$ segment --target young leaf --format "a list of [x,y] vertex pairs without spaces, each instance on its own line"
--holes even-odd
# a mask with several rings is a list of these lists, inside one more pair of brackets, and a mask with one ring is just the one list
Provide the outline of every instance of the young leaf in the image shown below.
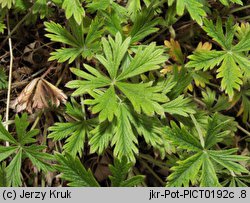
[[85,12],[79,0],[64,0],[62,6],[62,7],[65,11],[66,18],[68,19],[72,16],[73,16],[76,22],[80,25],[82,21],[85,14]]

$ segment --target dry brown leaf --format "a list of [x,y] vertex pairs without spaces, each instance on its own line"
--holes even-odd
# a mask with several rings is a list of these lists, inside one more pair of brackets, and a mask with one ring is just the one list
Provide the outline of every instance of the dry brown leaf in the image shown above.
[[212,44],[208,42],[202,43],[203,42],[199,42],[198,47],[197,45],[196,51],[202,51],[200,50],[210,51],[212,48]]
[[[173,72],[174,66],[172,65],[168,65],[164,67],[163,68],[160,72],[160,73],[164,75],[170,72]],[[181,70],[182,66],[177,66],[179,72]]]
[[26,86],[18,97],[11,103],[11,107],[17,111],[15,112],[20,112],[26,110],[30,113],[32,113],[34,109],[42,109],[47,108],[51,106],[55,106],[57,107],[62,103],[60,102],[65,103],[67,99],[67,97],[63,92],[63,91],[58,88],[44,79],[42,78],[35,78]]
[[165,39],[164,43],[167,48],[169,48],[169,54],[174,61],[180,64],[183,64],[184,60],[184,56],[182,52],[182,50],[178,41],[175,41],[175,40],[171,38],[170,41],[166,40]]
[[26,46],[23,52],[23,60],[24,60],[36,66],[41,67],[46,65],[48,57],[49,57],[49,53],[46,49],[40,48],[39,47],[41,46],[39,41],[36,41]]
[[25,66],[23,67],[17,68],[17,69],[13,71],[12,76],[13,74],[13,80],[20,81],[25,77],[29,76],[32,72],[33,70],[30,68]]

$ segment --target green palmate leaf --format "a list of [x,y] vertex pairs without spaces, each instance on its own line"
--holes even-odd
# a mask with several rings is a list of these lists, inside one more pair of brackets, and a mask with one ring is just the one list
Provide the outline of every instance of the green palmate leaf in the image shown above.
[[45,22],[45,29],[49,34],[44,35],[49,38],[53,41],[63,43],[70,46],[69,48],[62,48],[58,49],[54,52],[51,53],[50,60],[57,60],[60,62],[64,62],[68,60],[71,64],[77,57],[82,56],[83,58],[90,57],[99,50],[99,40],[103,32],[102,28],[101,30],[102,25],[101,21],[96,18],[92,20],[88,28],[84,27],[83,21],[79,26],[74,19],[69,20],[69,29],[65,29],[67,28],[61,26],[61,25],[54,22]]
[[[234,177],[234,174],[249,173],[249,171],[243,166],[236,162],[241,162],[249,160],[249,157],[244,156],[236,155],[237,149],[221,150],[215,150],[213,149],[216,144],[222,141],[224,137],[230,133],[227,129],[228,123],[232,121],[227,120],[223,122],[219,119],[218,114],[215,114],[209,121],[205,129],[206,133],[204,138],[199,141],[196,134],[192,134],[188,132],[185,128],[178,128],[176,124],[172,124],[172,132],[167,134],[168,139],[175,145],[182,149],[186,149],[190,153],[189,157],[188,157],[183,160],[179,161],[177,166],[172,167],[173,172],[168,178],[168,186],[184,186],[195,185],[199,184],[200,186],[209,187],[216,187],[222,185],[219,183],[218,174],[224,170],[219,170],[219,168],[225,169],[231,173]],[[199,136],[203,136],[201,127],[194,118],[195,123]]]
[[74,157],[67,153],[65,155],[57,154],[55,154],[58,164],[56,165],[56,169],[62,174],[61,177],[69,182],[68,184],[69,186],[78,187],[98,187],[99,185],[90,170],[86,170],[77,157],[74,158]]
[[191,181],[193,185],[197,180],[197,176],[199,172],[203,162],[203,157],[204,155],[200,152],[188,158],[183,161],[179,161],[178,164],[180,165],[172,167],[172,169],[175,172],[168,176],[168,181],[169,179],[168,186],[171,187],[175,187],[175,186],[179,187],[183,185],[184,187],[188,187]]
[[114,165],[109,165],[110,170],[112,174],[113,175],[109,177],[111,181],[111,186],[114,187],[131,187],[136,186],[142,183],[144,179],[144,176],[142,175],[133,176],[132,178],[127,179],[128,174],[133,164],[128,162],[129,161],[125,158],[127,157],[122,157],[122,159],[120,160],[115,159],[114,161]]
[[[90,93],[94,100],[86,100],[87,104],[95,105],[92,109],[93,113],[101,112],[100,113],[99,117],[102,121],[108,118],[111,121],[117,107],[117,100],[122,99],[123,95],[119,94],[115,91],[115,88],[120,89],[123,94],[128,98],[133,105],[135,110],[139,113],[143,111],[145,113],[151,116],[155,113],[162,114],[165,112],[159,103],[164,103],[169,99],[162,92],[166,87],[162,84],[153,86],[152,82],[135,84],[121,81],[138,75],[151,70],[159,69],[161,64],[167,59],[163,54],[163,50],[156,48],[155,44],[151,44],[144,49],[142,47],[137,50],[135,57],[127,56],[127,52],[130,41],[130,37],[122,41],[121,33],[117,33],[114,41],[110,36],[108,40],[102,39],[104,55],[97,55],[97,59],[101,62],[109,74],[110,79],[102,72],[95,69],[87,65],[84,66],[89,73],[76,69],[72,69],[72,72],[78,76],[84,79],[83,81],[79,80],[71,81],[67,84],[67,87],[72,88],[78,88],[73,94],[74,96],[79,94]],[[114,86],[109,88],[103,93],[94,89],[106,87],[107,86]],[[96,90],[92,92],[88,90]],[[126,58],[126,64],[124,61]]]
[[249,60],[244,52],[250,50],[250,29],[242,34],[238,43],[234,44],[233,40],[235,35],[237,35],[236,28],[233,24],[232,17],[225,23],[225,32],[224,32],[221,20],[219,17],[215,26],[211,20],[204,20],[205,27],[203,27],[206,32],[210,36],[220,45],[223,51],[211,50],[212,51],[204,50],[199,50],[194,52],[194,54],[188,57],[191,61],[185,66],[189,67],[193,67],[197,70],[203,69],[205,70],[209,69],[213,69],[214,67],[219,66],[218,71],[217,78],[222,78],[221,85],[222,88],[229,96],[231,100],[234,95],[234,90],[240,90],[242,83],[243,85],[242,79],[243,75],[250,75],[250,69]]
[[114,151],[114,155],[120,159],[124,156],[128,157],[131,161],[135,162],[135,159],[134,154],[138,154],[138,149],[136,145],[138,141],[132,129],[132,126],[130,121],[133,119],[131,114],[128,109],[126,105],[120,103],[118,108],[117,115],[117,124],[115,125],[114,132],[115,133],[112,139],[112,141],[111,146],[115,145]]
[[66,139],[65,144],[63,147],[64,151],[71,154],[72,156],[76,156],[77,153],[81,155],[82,155],[82,151],[84,147],[85,140],[87,136],[92,128],[95,122],[94,119],[92,119],[86,120],[82,111],[80,105],[78,105],[73,101],[72,105],[69,103],[67,103],[66,113],[73,118],[73,121],[62,123],[56,123],[48,129],[52,131],[48,136],[48,138],[53,138],[54,141]]
[[47,162],[53,160],[53,156],[43,152],[46,148],[46,146],[40,146],[33,144],[37,140],[33,138],[39,133],[39,130],[34,129],[27,132],[27,129],[29,125],[28,118],[27,114],[23,114],[20,118],[17,114],[15,120],[15,124],[17,136],[16,140],[4,127],[0,122],[0,140],[9,142],[10,146],[6,147],[0,146],[0,161],[7,159],[5,158],[13,157],[13,158],[9,165],[6,167],[8,184],[10,186],[21,186],[22,183],[21,178],[21,167],[23,158],[29,158],[34,166],[38,167],[38,170],[42,170],[46,172],[53,170],[53,167]]
[[[178,15],[181,16],[183,15],[185,8],[186,8],[190,15],[193,20],[197,21],[197,23],[202,24],[203,17],[206,16],[206,12],[204,11],[203,6],[201,3],[196,0],[176,0],[176,10]],[[174,0],[171,0],[167,2],[169,3],[167,4],[172,5],[174,1]]]
[[66,18],[68,19],[72,16],[73,16],[75,20],[78,24],[82,24],[81,23],[85,14],[85,12],[79,0],[64,0],[62,6],[62,7],[65,11]]
[[[151,44],[147,47],[141,46],[135,51],[135,55],[128,51],[130,42],[130,38],[122,39],[121,33],[117,33],[114,39],[110,37],[107,39],[102,38],[102,43],[104,55],[97,55],[97,58],[103,66],[96,69],[88,65],[84,65],[85,70],[81,70],[74,68],[70,69],[74,74],[84,80],[78,80],[70,81],[67,85],[67,87],[78,89],[73,93],[74,96],[84,94],[90,95],[93,99],[87,99],[83,102],[90,106],[91,113],[98,114],[100,124],[98,125],[88,134],[91,153],[98,152],[100,155],[109,145],[114,146],[114,155],[120,159],[125,156],[130,160],[135,161],[135,156],[138,152],[137,144],[138,140],[137,135],[143,136],[147,144],[152,146],[159,151],[162,157],[167,153],[174,151],[174,148],[168,140],[167,132],[165,132],[163,127],[157,119],[152,118],[148,118],[144,115],[152,116],[156,113],[163,116],[167,112],[186,116],[195,112],[192,107],[188,107],[190,100],[178,96],[186,87],[193,78],[189,75],[187,76],[186,71],[179,73],[175,72],[176,80],[173,82],[171,77],[164,81],[164,79],[154,83],[148,79],[147,82],[140,82],[139,75],[159,68],[162,63],[167,59],[163,54],[163,50],[157,48],[155,44]],[[178,82],[182,86],[175,89],[174,96],[175,100],[171,103],[165,103],[170,100],[166,95]],[[198,150],[201,146],[194,136],[190,145],[194,141]],[[178,75],[182,75],[179,82]],[[191,145],[190,150],[194,150]]]
[[167,103],[163,104],[164,111],[171,114],[175,114],[180,115],[186,117],[190,114],[194,114],[195,112],[195,111],[191,103],[191,99],[187,98],[183,98],[185,97],[183,95]]

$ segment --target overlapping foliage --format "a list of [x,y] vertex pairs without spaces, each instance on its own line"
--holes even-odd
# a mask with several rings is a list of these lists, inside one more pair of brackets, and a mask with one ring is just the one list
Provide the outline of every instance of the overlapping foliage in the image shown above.
[[[103,185],[116,187],[125,186],[203,186],[249,186],[249,128],[250,112],[249,87],[250,67],[249,62],[250,40],[250,25],[246,22],[249,17],[245,11],[249,7],[244,0],[221,0],[217,1],[199,0],[130,0],[126,1],[104,0],[42,0],[34,1],[12,0],[0,0],[0,33],[8,39],[7,29],[13,29],[12,24],[16,23],[14,18],[9,25],[10,16],[28,12],[20,22],[29,25],[43,27],[43,31],[37,31],[36,35],[43,45],[37,50],[47,47],[50,52],[45,68],[49,67],[43,75],[31,81],[23,90],[15,89],[20,93],[19,97],[12,92],[20,111],[27,111],[31,114],[12,112],[13,122],[8,121],[0,123],[0,186],[20,186],[28,184],[24,176],[30,176],[20,169],[27,165],[32,167],[31,174],[48,182],[52,183],[47,176],[49,174],[58,181],[54,175],[60,173],[59,184],[71,186],[87,186],[98,187]],[[7,79],[8,67],[0,65],[0,92],[7,89]],[[34,90],[36,95],[46,105],[31,112],[27,107],[31,105],[29,97],[34,96]],[[47,85],[31,86],[32,81],[44,81],[52,69],[55,75],[45,80],[53,82],[63,90],[51,85],[49,90]],[[63,96],[62,103],[68,98],[67,104],[59,106],[61,102],[48,92],[56,92]],[[16,63],[24,64],[22,54]],[[233,17],[239,11],[243,11],[239,16]],[[40,123],[40,129],[33,129]],[[14,27],[13,35],[19,27]],[[39,97],[39,89],[44,95]],[[224,11],[218,13],[217,7]],[[20,100],[26,100],[25,106]],[[4,53],[3,58],[9,55]],[[15,50],[14,54],[20,53]]]

